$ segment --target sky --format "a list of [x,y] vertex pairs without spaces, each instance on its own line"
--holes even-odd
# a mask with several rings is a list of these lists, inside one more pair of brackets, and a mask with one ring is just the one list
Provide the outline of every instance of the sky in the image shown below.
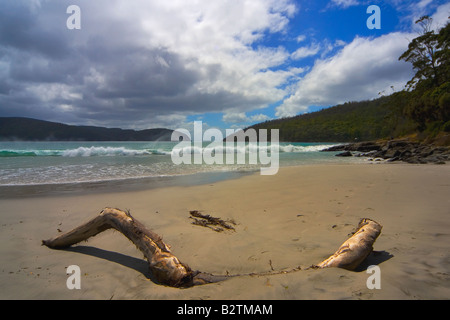
[[[77,125],[89,125],[137,129],[158,128],[189,128],[194,121],[203,121],[204,126],[220,128],[244,128],[254,123],[311,112],[349,101],[369,100],[401,90],[413,75],[412,64],[397,59],[419,33],[414,21],[426,14],[432,16],[436,28],[444,26],[450,15],[450,2],[435,0],[380,1],[336,0],[191,0],[0,0],[0,117],[20,116]],[[366,11],[371,4],[379,7],[380,29],[368,28],[367,21],[378,17]],[[78,6],[80,13],[67,9],[72,5]]]

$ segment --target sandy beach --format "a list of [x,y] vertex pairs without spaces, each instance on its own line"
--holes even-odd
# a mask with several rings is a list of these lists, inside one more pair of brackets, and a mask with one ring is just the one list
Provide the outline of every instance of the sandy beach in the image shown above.
[[[229,180],[190,186],[170,186],[159,188],[111,189],[94,193],[89,191],[58,194],[22,195],[0,200],[1,231],[0,236],[0,299],[278,299],[450,299],[450,165],[366,164],[337,164],[333,165],[309,165],[282,168],[275,176],[263,176],[258,173]],[[109,230],[67,250],[53,250],[41,245],[41,241],[70,230],[97,215],[105,207],[114,207],[130,211],[133,216],[162,237],[177,257],[193,269],[216,274],[242,274],[221,282],[184,289],[171,288],[156,284],[150,280],[146,262],[139,251],[120,233]],[[381,289],[369,289],[366,284],[368,277],[364,267],[357,272],[333,268],[316,270],[307,268],[332,254],[348,237],[363,217],[372,218],[384,226],[374,246],[377,253],[371,255],[365,265],[379,265],[381,272]],[[235,231],[216,232],[207,228],[191,224],[189,210],[197,210],[225,220],[230,219],[236,222]],[[81,289],[68,290],[66,268],[70,265],[78,265],[81,271]],[[279,273],[298,267],[302,270],[285,274]]]

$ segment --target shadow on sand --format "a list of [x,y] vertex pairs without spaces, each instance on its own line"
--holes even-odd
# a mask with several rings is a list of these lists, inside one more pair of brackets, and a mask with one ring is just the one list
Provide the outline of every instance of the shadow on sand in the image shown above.
[[117,263],[121,265],[132,269],[144,275],[148,279],[153,280],[150,272],[148,263],[145,259],[141,259],[115,252],[88,246],[79,245],[81,246],[76,246],[67,248],[62,250],[73,252],[75,252],[95,257]]

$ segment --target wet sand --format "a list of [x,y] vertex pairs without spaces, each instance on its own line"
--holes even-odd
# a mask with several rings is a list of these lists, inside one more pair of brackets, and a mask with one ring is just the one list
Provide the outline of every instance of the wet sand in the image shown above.
[[[449,299],[450,292],[450,165],[364,164],[312,165],[283,168],[275,176],[262,176],[258,173],[224,181],[211,181],[205,184],[175,186],[171,185],[158,188],[136,187],[115,189],[114,185],[100,191],[29,194],[22,192],[13,197],[3,197],[0,201],[1,230],[0,235],[0,299],[263,299]],[[53,250],[41,245],[41,241],[71,229],[92,218],[107,206],[130,210],[132,215],[162,237],[178,258],[193,269],[216,274],[240,275],[221,282],[185,289],[169,288],[152,282],[143,255],[120,233],[110,230],[66,250]],[[337,269],[306,269],[332,254],[348,237],[362,217],[374,219],[384,226],[374,246],[375,253],[356,271]],[[218,232],[191,224],[189,210],[198,210],[224,220],[231,219],[236,222],[235,231]],[[68,290],[66,268],[70,265],[79,265],[81,272],[81,289]],[[366,284],[368,276],[365,269],[370,265],[378,265],[381,272],[381,289],[369,289]],[[302,270],[285,274],[279,273],[298,267]]]

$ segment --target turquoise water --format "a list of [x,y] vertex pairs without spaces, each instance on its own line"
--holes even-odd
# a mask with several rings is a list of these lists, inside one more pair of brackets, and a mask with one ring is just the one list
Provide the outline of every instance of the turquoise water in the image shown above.
[[[83,183],[145,178],[187,175],[206,172],[248,172],[260,170],[261,164],[249,164],[248,157],[244,164],[174,164],[171,157],[172,150],[177,146],[177,142],[0,142],[0,186],[12,186],[75,183]],[[296,165],[350,161],[358,161],[354,159],[334,157],[336,153],[319,151],[335,144],[327,143],[280,143],[279,150],[280,167]],[[225,153],[229,152],[248,154],[250,149],[248,145],[240,149],[236,147],[232,151],[224,149]],[[183,151],[192,154],[204,151],[208,145],[204,145],[202,150],[194,148]]]

